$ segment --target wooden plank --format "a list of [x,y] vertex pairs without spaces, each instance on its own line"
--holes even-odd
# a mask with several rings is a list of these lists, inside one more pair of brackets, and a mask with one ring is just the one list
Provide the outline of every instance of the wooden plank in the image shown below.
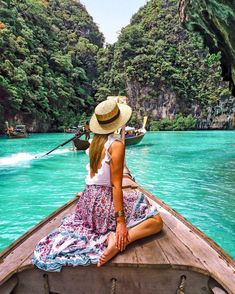
[[113,258],[109,264],[115,266],[136,266],[138,265],[138,261],[136,251],[136,246],[133,244],[131,244],[124,252],[120,252],[115,258]]
[[235,270],[233,266],[229,263],[224,260],[210,245],[207,241],[203,239],[190,229],[181,222],[177,221],[177,218],[169,213],[166,210],[163,214],[164,220],[167,225],[170,229],[172,234],[177,235],[181,240],[184,245],[190,248],[196,258],[198,258],[213,278],[219,282],[229,293],[235,293]]
[[22,271],[26,269],[34,268],[34,265],[32,264],[33,252],[30,252],[30,254],[27,254],[29,255],[24,258],[26,259],[23,259],[22,263],[18,266],[17,271],[18,272]]
[[164,253],[160,247],[157,242],[158,234],[150,237],[137,241],[132,244],[130,244],[124,252],[118,254],[110,263],[111,264],[117,266],[129,266],[148,267],[152,267],[153,264],[156,267],[166,267],[170,265]]
[[[194,256],[203,264],[210,276],[219,282],[229,293],[234,294],[235,292],[235,275],[234,260],[217,244],[197,228],[190,223],[189,221],[179,214],[165,203],[154,196],[150,193],[139,186],[138,189],[146,194],[145,195],[155,202],[163,219],[165,226],[166,224],[171,232],[171,237],[173,240],[173,235],[177,236],[185,246],[190,249]],[[174,256],[171,256],[169,249],[166,253],[168,258],[174,259]]]
[[228,253],[223,250],[215,241],[211,239],[196,227],[192,224],[185,218],[172,208],[163,201],[158,198],[147,191],[142,187],[138,185],[138,190],[142,191],[150,200],[152,202],[156,204],[156,205],[159,209],[159,211],[166,211],[170,213],[170,215],[174,216],[187,227],[194,231],[199,236],[204,240],[209,243],[211,247],[219,253],[221,258],[225,260],[227,262],[234,267],[235,267],[235,261],[232,257],[228,255]]
[[156,267],[161,267],[161,268],[170,266],[170,263],[166,256],[164,251],[159,244],[159,239],[161,239],[163,234],[164,234],[164,230],[167,228],[163,228],[163,231],[156,235],[139,241],[137,246],[136,249],[137,258],[139,263],[139,266],[150,267],[153,265]]
[[174,234],[172,232],[166,225],[165,219],[163,215],[163,217],[164,225],[165,229],[163,232],[163,237],[158,239],[158,242],[165,254],[173,269],[174,268],[188,269],[192,270],[206,274],[208,274],[208,273],[202,262],[196,257],[195,257],[193,253],[189,247],[185,246],[181,239],[180,239]]
[[124,176],[122,182],[122,187],[123,189],[127,188],[131,188],[133,189],[138,187],[138,185],[129,178],[130,177]]

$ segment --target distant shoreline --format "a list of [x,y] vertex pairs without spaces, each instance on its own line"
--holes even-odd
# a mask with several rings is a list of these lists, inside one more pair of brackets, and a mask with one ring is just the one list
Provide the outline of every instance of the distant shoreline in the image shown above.
[[[164,130],[150,131],[146,131],[149,132],[153,133],[164,132],[188,132],[203,131],[201,132],[210,131],[235,131],[235,129],[195,129],[193,130]],[[57,133],[75,135],[75,133],[71,133],[55,131],[50,131],[46,132],[28,132],[29,135],[34,134],[48,134]],[[4,136],[7,134],[1,133],[0,132],[0,136]]]

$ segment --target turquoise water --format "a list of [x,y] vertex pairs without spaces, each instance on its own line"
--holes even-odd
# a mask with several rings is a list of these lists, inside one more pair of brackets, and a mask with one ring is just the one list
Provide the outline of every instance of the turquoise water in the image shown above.
[[[146,188],[175,209],[227,251],[233,258],[235,255],[235,131],[196,131],[194,132],[165,132],[147,133],[141,144],[127,147],[126,153],[127,163],[135,179]],[[30,138],[10,140],[0,136],[0,250],[4,248],[50,213],[73,197],[77,191],[81,191],[84,187],[85,167],[87,160],[86,152],[72,152],[70,143],[48,156],[40,158],[43,154],[72,136],[72,134],[33,134]]]

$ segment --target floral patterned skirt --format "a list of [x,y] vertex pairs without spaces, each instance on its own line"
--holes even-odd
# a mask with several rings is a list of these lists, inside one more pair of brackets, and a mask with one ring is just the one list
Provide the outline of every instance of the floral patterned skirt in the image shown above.
[[[106,248],[107,244],[107,238],[110,232],[115,232],[116,225],[111,187],[96,185],[87,185],[84,190],[76,206],[75,212],[66,216],[62,220],[61,225],[37,243],[32,261],[38,268],[48,271],[60,271],[62,266],[73,266],[95,264],[98,262],[100,256]],[[123,194],[125,215],[127,227],[131,228],[144,220],[157,214],[158,210],[155,206],[151,205],[143,193],[134,191],[128,192],[124,191]]]

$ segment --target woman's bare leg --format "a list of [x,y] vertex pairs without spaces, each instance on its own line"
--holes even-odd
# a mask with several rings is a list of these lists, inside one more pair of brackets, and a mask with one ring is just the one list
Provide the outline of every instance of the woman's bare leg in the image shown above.
[[[128,231],[129,235],[129,240],[128,245],[133,242],[137,240],[157,233],[160,232],[163,226],[163,222],[161,217],[159,213],[153,217],[147,219],[134,227],[129,229]],[[108,246],[107,248],[101,256],[97,265],[99,267],[106,263],[108,261],[113,257],[119,252],[119,250],[116,246],[116,238],[114,233],[109,235],[108,242]]]

